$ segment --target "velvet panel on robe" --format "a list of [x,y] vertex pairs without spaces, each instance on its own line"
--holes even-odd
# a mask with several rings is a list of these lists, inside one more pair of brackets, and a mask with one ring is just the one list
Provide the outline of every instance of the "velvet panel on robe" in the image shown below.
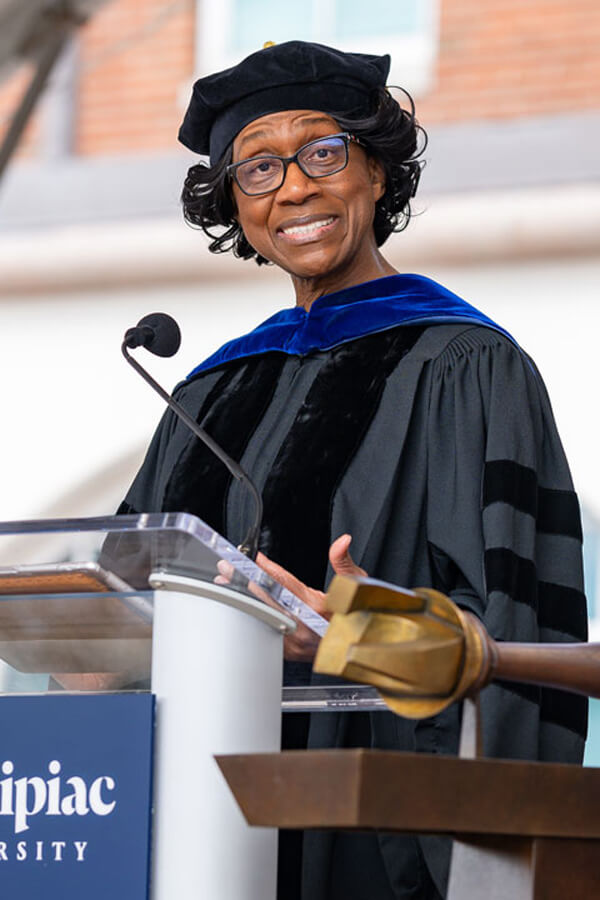
[[[402,586],[434,586],[480,617],[496,640],[585,640],[587,620],[582,586],[581,531],[578,505],[544,386],[530,359],[502,334],[484,326],[462,324],[396,327],[303,357],[275,351],[235,360],[183,383],[174,392],[178,400],[251,474],[264,496],[265,514],[260,549],[314,587],[324,588],[332,577],[326,554],[332,539],[345,532],[353,534],[352,557],[373,576]],[[168,410],[120,511],[190,511],[239,543],[252,516],[251,500],[223,467]],[[482,696],[485,753],[499,757],[581,762],[587,723],[587,701],[572,694],[503,683],[486,688]],[[421,897],[417,869],[423,856],[441,894],[445,892],[450,842],[422,836],[418,847],[411,837],[380,834],[373,838],[389,888],[380,900]],[[370,714],[368,742],[374,747],[456,753],[461,709],[456,705],[438,716],[414,724],[385,713]],[[305,833],[302,900],[328,900],[341,856],[334,833]],[[346,746],[353,714],[312,715],[309,747]],[[308,677],[307,669],[287,667],[288,679]]]

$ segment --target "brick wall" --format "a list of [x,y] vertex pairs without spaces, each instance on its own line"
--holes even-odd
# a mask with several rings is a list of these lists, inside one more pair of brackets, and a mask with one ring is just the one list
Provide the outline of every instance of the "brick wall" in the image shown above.
[[456,0],[441,0],[440,46],[435,84],[430,94],[419,101],[420,116],[427,122],[451,122],[471,119],[553,114],[600,107],[600,5],[597,0]]
[[[600,66],[600,2],[593,0],[440,0],[441,12],[439,52],[433,88],[418,104],[420,118],[427,124],[489,118],[540,115],[599,108]],[[173,150],[176,146],[176,133],[193,73],[195,0],[111,0],[80,33],[80,46],[75,147],[81,155],[136,153]],[[3,84],[0,93],[0,129],[14,105],[24,78],[22,71]],[[43,131],[34,121],[21,152],[31,153],[42,138]]]
[[81,154],[138,152],[175,148],[177,128],[182,116],[181,91],[186,92],[193,72],[195,7],[193,0],[176,3],[163,0],[112,0],[82,32],[81,49],[82,69],[79,83],[77,149]]

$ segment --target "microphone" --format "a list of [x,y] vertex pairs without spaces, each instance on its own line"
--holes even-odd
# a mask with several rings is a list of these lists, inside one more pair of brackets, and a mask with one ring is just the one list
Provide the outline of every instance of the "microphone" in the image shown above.
[[135,327],[127,330],[125,334],[124,341],[128,348],[144,347],[154,354],[163,357],[170,357],[176,354],[180,346],[181,340],[181,333],[177,322],[169,315],[162,313],[152,313],[142,318]]
[[121,350],[126,360],[135,370],[159,395],[175,413],[188,427],[219,459],[227,468],[233,477],[245,486],[252,494],[255,505],[255,517],[250,529],[238,549],[253,560],[256,558],[263,512],[263,503],[262,498],[256,486],[245,470],[222,449],[217,443],[185,410],[178,402],[173,399],[129,353],[128,349],[143,346],[153,354],[164,357],[172,357],[180,347],[181,335],[177,322],[169,315],[162,313],[153,313],[142,318],[136,326],[127,330],[122,343]]

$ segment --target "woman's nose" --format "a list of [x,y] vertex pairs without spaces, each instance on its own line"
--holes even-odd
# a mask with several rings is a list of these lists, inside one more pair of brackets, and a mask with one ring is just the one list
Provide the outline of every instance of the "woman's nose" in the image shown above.
[[316,180],[305,174],[296,161],[291,161],[287,167],[283,183],[277,192],[277,198],[278,202],[290,202],[297,203],[302,202],[306,199],[319,193],[320,188]]

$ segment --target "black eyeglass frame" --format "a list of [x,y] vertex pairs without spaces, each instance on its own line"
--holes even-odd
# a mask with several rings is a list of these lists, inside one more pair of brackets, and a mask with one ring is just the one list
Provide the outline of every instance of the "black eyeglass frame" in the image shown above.
[[[292,156],[283,157],[272,154],[265,154],[245,159],[227,166],[225,171],[229,177],[233,178],[241,191],[247,196],[256,197],[272,193],[282,187],[286,177],[288,167],[292,161],[296,163],[304,175],[310,178],[324,178],[342,171],[347,167],[349,160],[349,143],[355,143],[360,146],[365,147],[364,143],[354,135],[347,132],[324,135],[303,145]],[[318,175],[312,175],[304,169],[299,159],[299,155],[309,147],[333,138],[343,138],[345,149],[345,160],[342,166],[332,171]],[[277,186],[257,193],[250,193],[243,188],[237,176],[237,169],[250,162],[255,162],[264,159],[276,159],[282,162],[283,168],[281,181]]]

